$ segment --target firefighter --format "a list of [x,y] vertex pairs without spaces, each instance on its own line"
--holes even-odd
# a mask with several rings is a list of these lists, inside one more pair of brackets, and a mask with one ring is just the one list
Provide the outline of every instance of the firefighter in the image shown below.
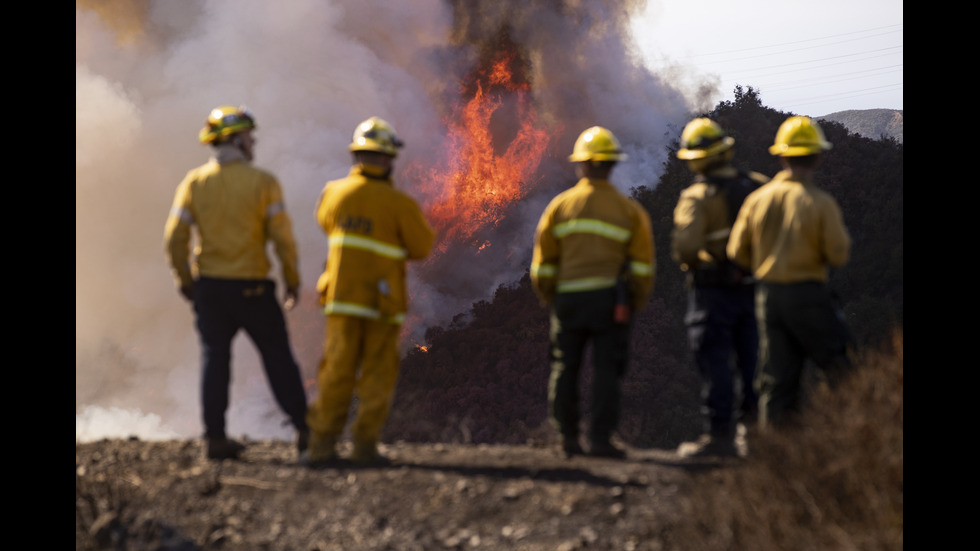
[[760,354],[756,384],[759,400],[759,427],[793,423],[800,402],[801,378],[806,360],[812,360],[832,384],[850,369],[848,353],[850,334],[828,283],[830,268],[845,265],[849,257],[851,241],[836,199],[817,185],[815,177],[824,152],[832,148],[819,126],[809,117],[791,116],[781,123],[769,152],[779,157],[783,168],[771,181],[746,199],[735,222],[726,252],[736,264],[750,269],[756,280],[756,313],[760,335]]
[[589,455],[622,458],[626,452],[611,440],[619,421],[621,380],[626,370],[632,317],[644,307],[653,288],[655,271],[654,244],[649,215],[641,205],[619,192],[608,179],[615,165],[626,158],[617,139],[608,129],[596,126],[581,132],[568,159],[575,164],[579,180],[574,186],[557,195],[544,210],[536,230],[530,274],[533,287],[540,300],[551,309],[550,348],[549,415],[559,434],[561,452],[567,457],[586,453],[581,446],[578,379],[586,345],[592,345],[594,375],[591,393],[591,419],[588,427]]
[[741,270],[727,259],[726,248],[732,224],[745,197],[767,181],[768,177],[756,172],[738,170],[732,165],[735,141],[715,121],[702,117],[691,120],[682,131],[677,158],[684,160],[694,176],[692,184],[683,190],[674,211],[671,254],[686,276],[687,308],[685,319],[689,344],[702,380],[702,412],[704,416],[704,432],[696,441],[683,443],[677,450],[680,456],[736,456],[745,452],[744,448],[736,447],[737,423],[741,420],[750,426],[754,421],[758,403],[753,384],[758,352],[758,334],[754,310],[754,288],[751,275]]
[[[229,401],[231,342],[238,331],[243,328],[260,353],[267,378],[279,407],[286,413],[295,428],[298,453],[306,449],[308,434],[306,422],[307,404],[299,370],[291,349],[283,312],[277,300],[275,282],[267,277],[272,266],[266,252],[267,241],[273,242],[286,288],[284,306],[291,310],[297,299],[299,286],[298,255],[280,184],[274,175],[253,165],[255,120],[246,108],[224,105],[212,110],[199,134],[199,142],[213,146],[213,156],[207,163],[188,172],[178,187],[165,228],[165,251],[181,295],[193,304],[202,351],[202,399],[207,458],[215,459],[236,458],[245,446],[227,437],[225,416]],[[198,241],[190,261],[192,228],[196,228]]]
[[377,117],[371,117],[356,127],[349,149],[354,164],[345,178],[327,182],[315,208],[316,220],[328,237],[329,246],[325,270],[319,278],[317,287],[326,317],[326,332],[323,357],[318,370],[318,396],[313,400],[308,415],[311,437],[308,462],[315,466],[338,458],[338,442],[346,426],[349,408],[356,393],[358,399],[356,416],[351,425],[353,448],[349,460],[359,463],[382,463],[387,460],[378,450],[379,437],[388,415],[397,379],[399,363],[399,336],[408,305],[406,282],[406,261],[423,259],[428,256],[434,240],[434,233],[414,199],[395,187],[391,176],[394,160],[402,144],[391,125]]

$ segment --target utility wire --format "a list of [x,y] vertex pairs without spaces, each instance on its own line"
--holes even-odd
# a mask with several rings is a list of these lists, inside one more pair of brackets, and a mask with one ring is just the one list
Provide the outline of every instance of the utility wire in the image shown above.
[[[898,72],[902,69],[893,69],[891,70],[882,70],[875,72],[860,72],[846,73],[839,75],[841,78],[815,78],[802,81],[796,80],[790,82],[774,83],[767,87],[767,91],[777,91],[811,87],[816,84],[827,84],[855,80]],[[846,76],[848,75],[857,75],[855,76]]]
[[[758,68],[759,71],[773,69],[780,69],[779,71],[760,74],[756,74],[752,72],[753,70],[742,71],[734,70],[727,70],[729,74],[736,73],[740,75],[746,75],[760,78],[783,75],[789,73],[804,71],[811,72],[814,70],[829,67],[838,67],[846,63],[853,63],[865,61],[880,57],[890,56],[890,54],[880,54],[869,58],[849,60],[842,62],[837,62],[819,65],[802,66],[810,63],[829,60],[834,58],[828,58],[805,62],[799,62],[761,68]],[[877,70],[887,66],[880,67],[871,67],[867,69],[868,71]],[[786,67],[799,66],[796,68],[786,69]],[[903,67],[903,64],[898,65]]]
[[893,90],[902,85],[892,85],[881,87],[881,90],[875,88],[862,90],[851,93],[851,92],[818,96],[796,100],[789,102],[796,107],[803,106],[812,105],[845,99],[869,96],[879,94],[883,91],[888,91]]
[[[903,48],[903,46],[892,47],[840,55],[816,59],[799,61],[776,65],[772,65],[750,69],[747,71],[760,71],[772,69],[777,69],[827,61],[838,60],[844,59],[844,63],[863,61],[877,57],[889,56],[894,54],[893,50]],[[846,59],[867,54],[879,54],[861,59]],[[838,65],[842,62],[838,61],[830,65]],[[826,65],[811,67],[814,68],[826,67]],[[780,55],[778,54],[769,54],[772,55]]]
[[[701,71],[722,75],[722,90],[728,95],[736,84],[750,86],[765,95],[774,91],[779,97],[777,103],[797,107],[851,98],[869,96],[902,89],[901,76],[899,82],[845,90],[836,89],[833,84],[848,81],[856,83],[872,78],[903,71],[902,56],[904,46],[900,41],[898,45],[871,48],[860,51],[803,60],[745,68],[740,67],[753,60],[773,60],[790,53],[817,50],[828,51],[845,44],[863,41],[874,41],[880,46],[884,36],[902,32],[903,23],[774,44],[684,56],[678,60],[701,67]],[[858,70],[833,71],[856,64],[872,62],[881,57],[882,61],[878,65]],[[792,93],[806,88],[815,94],[804,98],[793,98]],[[794,74],[803,76],[794,80],[786,80]],[[707,59],[721,55],[729,56],[725,59]],[[768,81],[775,77],[784,77],[775,82]],[[829,90],[833,93],[818,94],[822,90]],[[825,69],[822,74],[815,74],[821,69]]]
[[[884,27],[875,28],[859,31],[797,41],[787,42],[770,45],[760,46],[717,52],[698,54],[692,54],[684,58],[686,59],[705,56],[735,54],[741,52],[753,51],[757,50],[775,48],[780,48],[797,44],[846,36],[883,29],[887,29],[895,27],[902,27],[903,23]],[[831,46],[837,44],[870,38],[900,31],[901,29],[858,38],[807,47],[788,51],[796,51],[821,47]],[[786,52],[786,50],[781,50],[772,54],[762,54],[765,55],[778,55]]]
[[[776,52],[702,63],[706,68],[725,64],[723,86],[727,89],[733,89],[736,82],[743,83],[756,89],[765,96],[775,92],[777,103],[785,105],[806,106],[853,98],[872,96],[902,90],[903,82],[886,83],[875,86],[838,90],[833,84],[845,82],[857,83],[897,72],[901,74],[904,67],[903,63],[879,65],[856,71],[837,72],[833,74],[815,75],[816,70],[840,68],[857,63],[865,63],[880,58],[901,60],[903,45],[885,47],[844,54],[745,69],[732,68],[733,63],[757,59],[769,59],[789,53],[819,48],[824,50],[842,44],[881,36],[901,29],[901,24],[819,38],[801,40],[769,46],[752,47],[722,53],[731,54],[783,47]],[[785,47],[836,38],[846,37],[880,30],[886,30],[872,35],[787,50]],[[821,90],[833,90],[833,93],[797,98],[791,95],[802,88],[816,93]],[[776,82],[766,82],[773,77],[785,77],[794,74],[806,73],[803,78],[790,81],[783,78]],[[728,76],[733,74],[740,75],[736,78]]]

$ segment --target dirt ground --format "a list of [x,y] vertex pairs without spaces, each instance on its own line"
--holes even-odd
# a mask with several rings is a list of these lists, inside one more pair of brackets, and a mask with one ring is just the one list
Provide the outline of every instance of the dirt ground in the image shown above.
[[76,550],[196,550],[201,549],[318,551],[479,549],[494,550],[681,550],[686,546],[671,539],[670,526],[677,521],[685,487],[697,474],[726,466],[721,463],[680,460],[669,450],[630,450],[626,460],[559,456],[553,448],[525,446],[480,446],[398,443],[381,447],[391,462],[390,466],[368,468],[342,464],[319,470],[296,464],[292,444],[281,441],[251,441],[240,460],[205,461],[200,440],[149,441],[118,439],[76,444]]

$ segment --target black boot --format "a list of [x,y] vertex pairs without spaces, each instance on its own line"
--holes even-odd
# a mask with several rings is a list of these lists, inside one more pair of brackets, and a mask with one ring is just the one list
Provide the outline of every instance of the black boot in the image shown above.
[[581,445],[580,445],[578,436],[573,436],[569,435],[560,437],[561,454],[566,458],[570,458],[576,455],[584,455],[584,451]]
[[206,439],[206,450],[207,458],[216,460],[229,459],[237,459],[239,455],[246,448],[243,444],[234,440],[226,438],[209,438]]

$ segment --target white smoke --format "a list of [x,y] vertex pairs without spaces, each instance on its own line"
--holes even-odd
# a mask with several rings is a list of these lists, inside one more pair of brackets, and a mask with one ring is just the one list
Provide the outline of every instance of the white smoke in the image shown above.
[[[199,351],[191,308],[177,293],[163,254],[163,229],[176,186],[188,170],[206,161],[210,150],[197,143],[197,133],[212,106],[245,103],[255,115],[258,123],[256,164],[274,172],[282,183],[299,248],[303,292],[299,306],[286,317],[305,382],[313,380],[319,358],[323,323],[312,288],[325,260],[326,241],[313,217],[313,206],[325,181],[345,175],[351,162],[346,148],[355,124],[375,114],[391,122],[407,144],[395,167],[440,162],[446,99],[454,94],[459,73],[475,58],[475,44],[458,40],[460,9],[443,0],[384,2],[376,0],[293,0],[286,4],[262,0],[126,1],[76,3],[76,441],[108,436],[185,437],[200,434]],[[626,21],[619,2],[608,1],[569,18],[547,3],[486,2],[469,29],[492,29],[509,17],[513,39],[527,47],[534,65],[535,100],[549,124],[567,125],[553,155],[564,160],[578,132],[596,123],[613,128],[632,158],[617,171],[622,188],[657,181],[669,125],[684,124],[689,107],[682,94],[642,68],[619,19]],[[241,334],[233,348],[233,384],[228,419],[229,434],[260,438],[289,438],[292,432],[272,398],[252,343]],[[497,286],[521,277],[516,264],[495,271],[474,265],[482,279],[448,277],[479,289],[456,292],[444,300],[431,282],[428,303],[411,305],[421,319],[411,330],[417,338],[428,326],[442,324],[474,302],[489,298]],[[547,197],[537,195],[516,208],[528,237],[507,244],[512,258],[529,256],[532,229]],[[396,176],[396,184],[419,197],[411,182]],[[438,289],[452,288],[453,282],[440,281]]]

